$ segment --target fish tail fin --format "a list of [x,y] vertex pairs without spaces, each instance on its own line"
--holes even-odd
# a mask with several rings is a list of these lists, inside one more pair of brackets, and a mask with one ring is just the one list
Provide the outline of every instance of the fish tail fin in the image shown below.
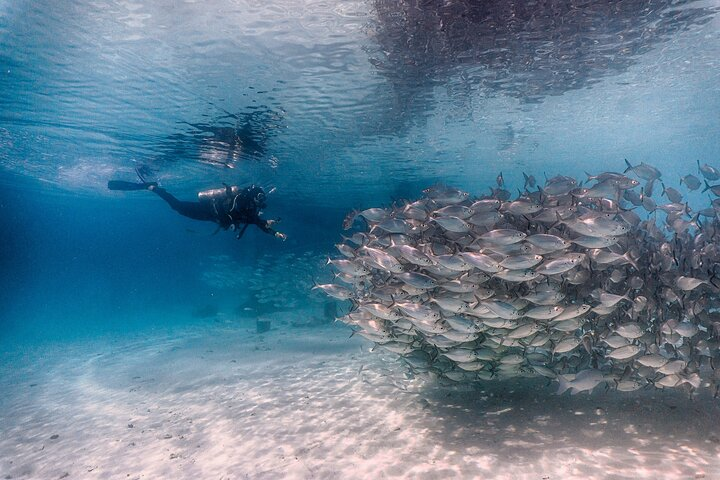
[[629,163],[627,159],[624,159],[624,161],[627,166],[627,167],[624,171],[625,174],[633,168],[631,164]]
[[[632,256],[628,250],[623,256],[623,258],[627,260],[633,267],[638,272],[640,272],[640,269],[636,261]],[[629,292],[631,290],[628,290],[628,294]]]
[[698,213],[691,219],[690,224],[696,226],[694,227],[699,229],[701,227],[700,218],[700,214]]
[[701,381],[700,377],[699,377],[698,373],[693,373],[683,378],[682,381],[683,383],[687,383],[691,385],[694,389],[698,389],[700,387]]
[[713,281],[717,279],[717,277],[714,272],[715,271],[708,271],[709,275],[709,279],[708,281],[713,287],[718,288],[719,288],[717,284]]
[[706,179],[704,182],[706,186],[702,191],[702,193],[703,193],[710,189],[711,187]]
[[359,301],[353,298],[351,298],[347,299],[351,302],[351,307],[349,313],[357,311],[359,309],[359,305],[360,305]]
[[558,373],[557,378],[559,385],[559,387],[556,393],[556,395],[560,395],[562,394],[569,389],[573,388],[572,387],[569,382],[565,379],[563,375],[559,374]]
[[561,225],[564,223],[565,223],[562,219],[562,218],[559,212],[556,209],[555,213],[556,217],[556,221],[548,228],[548,231],[552,230],[554,228],[559,225]]
[[633,301],[630,297],[629,299],[629,295],[632,291],[632,288],[628,288],[628,289],[623,296],[623,298],[624,298],[632,303],[633,303]]

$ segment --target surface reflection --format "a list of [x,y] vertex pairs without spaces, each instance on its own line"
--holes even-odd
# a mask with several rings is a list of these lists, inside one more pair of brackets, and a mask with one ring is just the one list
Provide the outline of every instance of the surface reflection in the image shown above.
[[422,117],[433,105],[432,87],[445,86],[457,109],[466,106],[477,90],[486,97],[501,93],[529,103],[542,101],[544,97],[591,86],[608,76],[623,72],[638,61],[639,57],[677,33],[708,22],[718,10],[699,6],[694,2],[632,0],[628,1],[542,1],[374,0],[377,21],[371,33],[377,43],[377,49],[370,52],[370,61],[389,82],[394,113],[401,112],[405,122]]
[[210,165],[229,168],[234,168],[238,162],[256,160],[267,160],[268,152],[267,144],[276,134],[282,126],[285,113],[264,108],[238,114],[228,113],[210,122],[179,122],[180,125],[186,127],[185,131],[172,134],[158,145],[158,150],[162,153],[156,161],[160,163],[193,160]]

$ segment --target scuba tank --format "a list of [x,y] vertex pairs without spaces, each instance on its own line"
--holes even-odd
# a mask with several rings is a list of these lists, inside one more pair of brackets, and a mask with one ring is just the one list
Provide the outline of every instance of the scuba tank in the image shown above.
[[227,186],[227,187],[211,189],[199,192],[198,195],[198,200],[202,203],[212,203],[234,197],[240,194],[241,190],[238,186]]

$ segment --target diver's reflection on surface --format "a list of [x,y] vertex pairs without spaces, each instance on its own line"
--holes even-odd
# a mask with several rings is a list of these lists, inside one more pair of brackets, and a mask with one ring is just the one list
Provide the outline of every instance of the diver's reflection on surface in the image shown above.
[[177,133],[172,135],[159,146],[165,159],[172,161],[191,158],[204,163],[233,169],[239,161],[266,159],[267,155],[267,144],[283,121],[283,113],[261,108],[247,113],[237,114],[228,114],[213,123],[201,123],[181,122],[188,127],[186,132]]

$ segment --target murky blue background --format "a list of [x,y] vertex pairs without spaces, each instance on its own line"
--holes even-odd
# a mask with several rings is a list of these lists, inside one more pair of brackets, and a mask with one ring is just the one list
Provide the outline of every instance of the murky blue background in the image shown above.
[[[208,306],[230,317],[244,312],[282,310],[276,303],[306,295],[307,282],[319,275],[317,262],[331,251],[341,232],[342,218],[349,209],[390,204],[393,200],[418,197],[421,189],[440,180],[482,195],[501,170],[510,186],[522,186],[522,172],[584,176],[584,171],[624,170],[624,159],[655,164],[674,187],[681,173],[696,173],[696,159],[720,167],[720,25],[718,1],[460,2],[372,1],[284,2],[45,1],[0,1],[0,337],[14,342],[54,340],[197,321]],[[108,192],[108,179],[135,180],[133,168],[144,164],[164,187],[181,198],[192,199],[197,191],[229,183],[276,187],[265,216],[282,218],[281,228],[290,238],[283,243],[252,228],[239,243],[227,231],[212,235],[215,227],[180,217],[148,192]],[[259,308],[258,291],[271,306]]]

